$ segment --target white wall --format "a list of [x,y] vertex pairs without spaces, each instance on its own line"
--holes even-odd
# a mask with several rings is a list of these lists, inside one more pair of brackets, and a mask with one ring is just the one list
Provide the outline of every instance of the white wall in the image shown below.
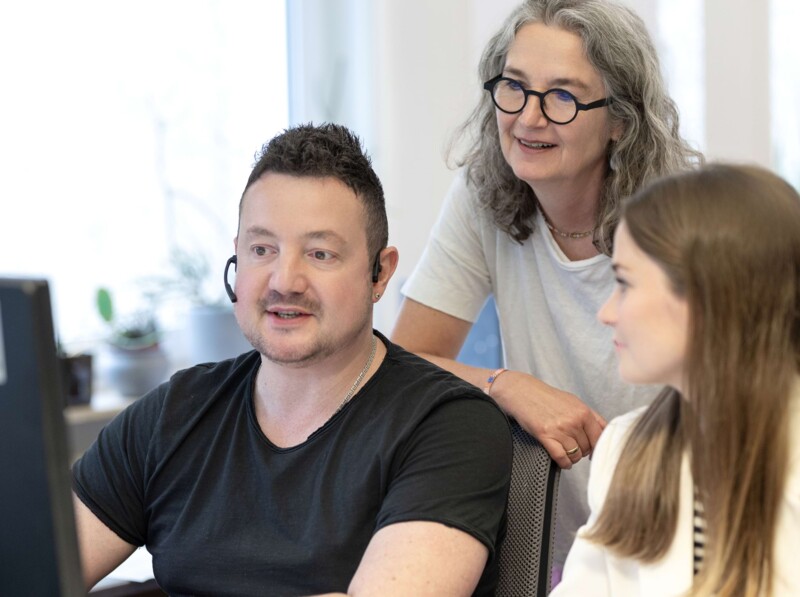
[[742,0],[706,0],[705,32],[706,36],[706,153],[709,158],[751,162],[769,167],[771,162],[769,55],[769,3],[764,1]]
[[[477,65],[484,44],[516,2],[512,0],[435,0],[375,0],[294,0],[289,3],[290,55],[302,56],[302,64],[290,63],[290,87],[293,91],[291,123],[334,119],[353,128],[364,139],[385,189],[390,227],[390,243],[400,250],[400,264],[389,291],[376,309],[376,327],[389,332],[400,303],[400,286],[419,259],[453,174],[445,163],[445,148],[455,128],[464,120],[480,94]],[[344,72],[359,73],[358,80],[371,82],[354,93],[355,79],[341,86],[350,99],[342,103],[338,115],[307,95],[309,79],[316,83]],[[348,21],[341,16],[348,12],[359,17]],[[354,47],[354,39],[362,40],[358,51]],[[336,32],[333,23],[345,24]],[[325,83],[321,88],[330,89],[334,83]],[[358,101],[356,110],[349,103]]]
[[453,132],[478,99],[476,60],[471,56],[475,18],[472,10],[465,10],[463,0],[410,0],[403,2],[383,0],[378,13],[376,59],[380,65],[376,91],[377,137],[380,144],[379,174],[385,185],[392,243],[399,248],[401,257],[393,289],[382,303],[382,313],[388,312],[392,319],[400,300],[399,290],[401,282],[408,277],[421,254],[453,174],[445,164],[446,147]]

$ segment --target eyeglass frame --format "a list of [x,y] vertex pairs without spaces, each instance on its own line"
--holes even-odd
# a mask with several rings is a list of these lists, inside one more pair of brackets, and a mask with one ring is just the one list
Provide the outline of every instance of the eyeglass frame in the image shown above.
[[[540,99],[540,108],[545,118],[554,124],[561,125],[569,124],[576,119],[580,111],[586,111],[601,107],[607,106],[613,102],[612,98],[607,97],[585,104],[578,101],[574,94],[562,88],[553,88],[543,92],[527,89],[517,80],[509,77],[505,77],[502,73],[483,83],[483,88],[490,93],[490,96],[495,107],[506,114],[518,114],[522,112],[527,105],[528,97],[532,95]],[[554,92],[559,92],[567,94],[573,101],[576,107],[575,113],[571,119],[563,122],[559,122],[550,117],[547,113],[544,106],[544,98],[549,94]],[[503,80],[507,80],[519,85],[520,89],[524,95],[524,100],[520,109],[515,111],[510,111],[503,108],[497,103],[494,94],[494,90],[498,83]]]

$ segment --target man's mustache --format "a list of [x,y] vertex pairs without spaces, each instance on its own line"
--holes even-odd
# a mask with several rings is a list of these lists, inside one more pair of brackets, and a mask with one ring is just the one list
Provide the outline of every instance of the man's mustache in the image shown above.
[[268,310],[276,306],[287,307],[296,307],[304,311],[315,312],[319,310],[319,303],[315,301],[303,293],[291,293],[283,294],[272,289],[267,296],[258,301],[258,305],[264,310]]

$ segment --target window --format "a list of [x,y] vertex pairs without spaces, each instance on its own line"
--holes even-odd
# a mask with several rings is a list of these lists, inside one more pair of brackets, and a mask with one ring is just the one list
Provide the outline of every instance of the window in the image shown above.
[[4,91],[0,106],[0,129],[4,138],[0,154],[4,173],[0,180],[0,275],[42,276],[50,279],[57,329],[66,346],[91,344],[105,332],[93,306],[97,287],[110,287],[121,310],[134,308],[140,300],[138,282],[143,276],[168,273],[170,256],[177,250],[205,257],[213,271],[208,292],[222,296],[222,267],[233,249],[239,197],[259,146],[288,125],[288,111],[285,0],[242,0],[228,4],[221,0],[106,2],[99,0],[39,0],[0,7],[0,70]]

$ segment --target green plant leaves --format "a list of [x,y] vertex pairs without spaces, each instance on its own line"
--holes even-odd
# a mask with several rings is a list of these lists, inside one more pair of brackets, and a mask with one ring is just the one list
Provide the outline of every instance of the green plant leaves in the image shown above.
[[106,288],[99,288],[97,291],[96,300],[98,311],[103,319],[110,324],[113,320],[114,316],[113,305],[110,293]]

